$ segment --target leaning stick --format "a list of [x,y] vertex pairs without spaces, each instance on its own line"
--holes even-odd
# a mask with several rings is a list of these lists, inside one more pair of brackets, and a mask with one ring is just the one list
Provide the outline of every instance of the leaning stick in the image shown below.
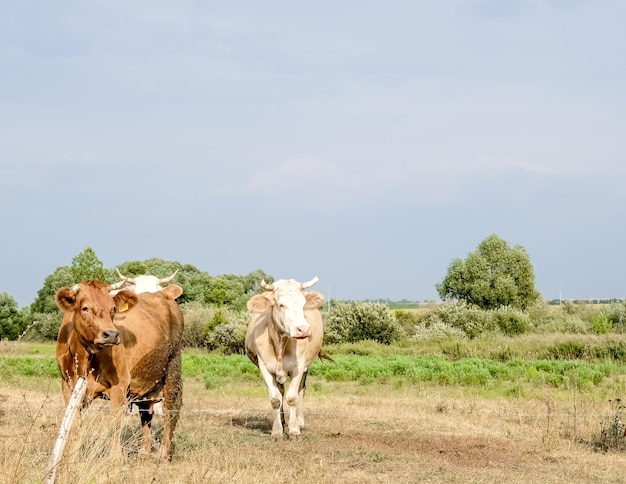
[[75,386],[69,403],[66,408],[65,414],[58,433],[54,449],[49,462],[46,484],[54,484],[58,465],[61,459],[68,436],[72,426],[76,411],[82,402],[87,389],[87,380],[83,378],[79,378]]

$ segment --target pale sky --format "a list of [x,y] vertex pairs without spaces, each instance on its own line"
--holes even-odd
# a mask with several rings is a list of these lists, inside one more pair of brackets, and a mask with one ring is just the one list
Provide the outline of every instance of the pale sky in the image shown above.
[[154,257],[191,264],[212,275],[263,270],[276,278],[321,279],[316,288],[329,297],[344,299],[439,299],[434,285],[442,280],[452,259],[464,258],[492,233],[528,251],[535,270],[536,286],[544,298],[626,297],[626,229],[621,221],[626,199],[626,64],[626,3],[618,0],[320,1],[316,2],[96,1],[41,2],[5,0],[0,20],[0,216],[3,221],[0,290],[13,295],[21,306],[32,303],[47,276],[89,246],[107,267]]

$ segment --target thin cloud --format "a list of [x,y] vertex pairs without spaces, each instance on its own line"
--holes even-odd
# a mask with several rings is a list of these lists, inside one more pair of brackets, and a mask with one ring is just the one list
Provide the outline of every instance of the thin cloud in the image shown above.
[[249,185],[251,188],[263,191],[268,190],[273,190],[282,187],[288,186],[296,188],[305,184],[317,183],[331,179],[342,178],[342,171],[339,166],[330,162],[313,158],[292,158],[272,167],[259,170],[253,173],[249,180]]

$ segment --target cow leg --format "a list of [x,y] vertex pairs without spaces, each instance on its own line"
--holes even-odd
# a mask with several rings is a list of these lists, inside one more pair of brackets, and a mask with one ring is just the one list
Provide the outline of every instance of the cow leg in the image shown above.
[[275,411],[271,435],[275,441],[282,439],[284,424],[284,414],[283,403],[284,385],[277,382],[277,381],[273,374],[269,372],[265,364],[262,360],[259,360],[259,367],[260,371],[269,393],[270,401],[272,407]]
[[277,388],[281,397],[278,400],[278,407],[275,406],[276,400],[271,398],[272,407],[276,410],[271,434],[275,441],[283,440],[282,438],[285,426],[284,396],[284,385],[275,380],[275,388]]
[[182,380],[182,360],[181,353],[179,352],[169,361],[163,389],[163,412],[164,424],[163,435],[161,443],[161,458],[164,460],[171,460],[173,436],[178,421],[181,408],[183,403],[182,399],[183,395]]
[[289,407],[289,421],[288,426],[289,438],[292,440],[298,440],[301,434],[299,420],[304,418],[298,415],[302,413],[302,407],[301,396],[303,395],[304,385],[304,381],[306,376],[306,372],[301,373],[299,370],[295,370],[291,378],[287,392],[286,399],[287,404]]
[[308,369],[303,375],[300,385],[298,395],[296,406],[296,413],[297,417],[298,425],[301,430],[305,428],[304,416],[303,411],[303,402],[305,393],[307,374],[308,376]]
[[[113,442],[110,451],[112,456],[122,456],[122,420],[127,411],[128,405],[125,395],[126,395],[126,390],[119,386],[115,386],[110,389],[109,397],[110,401],[110,408],[111,412],[109,418],[110,419],[105,425],[106,428],[113,430]],[[89,398],[87,401],[91,401]]]
[[281,427],[280,429],[281,435],[282,435],[284,427],[285,427],[285,421],[284,400],[284,384],[280,383],[277,382],[277,386],[281,394],[280,416]]
[[138,409],[141,422],[142,434],[142,441],[140,449],[140,453],[150,453],[152,448],[152,434],[151,427],[153,416],[153,410],[152,408],[153,402],[147,401],[141,401],[136,403]]

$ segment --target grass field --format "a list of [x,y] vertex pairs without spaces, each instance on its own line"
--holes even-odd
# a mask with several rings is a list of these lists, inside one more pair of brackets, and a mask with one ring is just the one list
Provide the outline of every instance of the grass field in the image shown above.
[[[307,427],[300,441],[270,442],[271,408],[258,372],[244,357],[209,355],[196,350],[184,352],[184,405],[175,439],[174,458],[168,463],[138,455],[139,423],[135,415],[110,416],[105,402],[98,402],[83,413],[78,420],[57,475],[57,482],[88,483],[208,482],[279,483],[298,480],[314,483],[505,482],[509,483],[548,482],[624,482],[626,455],[622,451],[624,426],[621,419],[625,369],[619,361],[606,360],[570,362],[526,359],[520,371],[515,359],[498,362],[481,357],[479,347],[464,349],[475,353],[474,358],[442,359],[441,355],[420,355],[406,348],[402,351],[363,345],[360,356],[340,347],[334,350],[335,363],[315,362],[309,377],[305,405]],[[64,411],[59,378],[54,374],[53,345],[11,344],[0,344],[0,483],[35,483],[44,480],[49,457]],[[433,375],[467,374],[466,379],[420,377],[416,369],[426,368],[438,361]],[[163,422],[155,417],[156,440]]]

